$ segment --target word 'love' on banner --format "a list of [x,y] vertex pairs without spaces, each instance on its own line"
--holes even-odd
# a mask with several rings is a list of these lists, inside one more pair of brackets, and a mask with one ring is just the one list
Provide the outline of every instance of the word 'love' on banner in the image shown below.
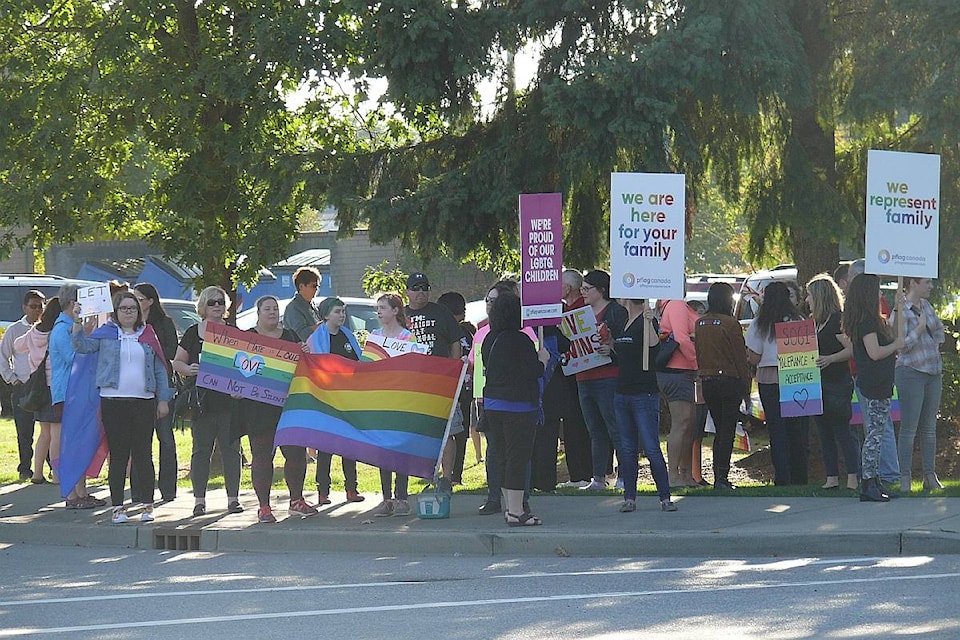
[[197,386],[239,396],[255,401],[282,407],[286,399],[294,372],[302,354],[299,344],[240,330],[234,327],[207,322],[197,379]]
[[781,416],[788,417],[819,415],[823,413],[821,373],[816,363],[819,353],[815,322],[811,320],[777,323],[775,324],[780,396]]

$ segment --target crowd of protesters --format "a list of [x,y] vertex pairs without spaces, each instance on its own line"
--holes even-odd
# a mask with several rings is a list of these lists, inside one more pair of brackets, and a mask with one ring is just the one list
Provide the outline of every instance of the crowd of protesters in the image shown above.
[[[623,490],[622,512],[636,511],[640,453],[648,460],[662,511],[676,511],[671,490],[709,485],[702,475],[700,452],[708,412],[715,428],[712,447],[713,489],[724,493],[736,490],[730,476],[734,437],[755,379],[765,415],[776,485],[807,485],[810,420],[819,433],[827,490],[840,487],[840,456],[846,473],[846,489],[858,490],[861,501],[884,501],[912,489],[914,444],[919,439],[923,490],[942,488],[935,471],[936,421],[941,394],[944,327],[929,304],[932,280],[908,277],[896,305],[903,317],[885,305],[878,276],[863,273],[863,260],[799,286],[775,281],[765,287],[757,314],[745,333],[734,316],[735,291],[723,281],[710,286],[705,311],[681,301],[612,300],[608,272],[562,272],[564,311],[590,306],[597,321],[598,351],[609,363],[568,376],[561,371],[570,343],[557,327],[523,328],[519,286],[511,279],[494,282],[485,297],[488,318],[477,328],[465,320],[465,299],[449,291],[432,303],[429,277],[420,271],[408,275],[405,292],[378,295],[379,335],[423,344],[432,356],[462,359],[468,370],[442,451],[437,490],[450,492],[462,479],[466,446],[472,440],[477,461],[486,464],[487,496],[478,509],[480,516],[501,513],[508,526],[537,526],[543,522],[531,511],[531,493],[574,487],[584,491]],[[135,504],[141,521],[152,521],[157,484],[164,503],[177,498],[177,470],[172,400],[193,397],[191,475],[195,518],[207,513],[206,494],[214,448],[221,457],[228,513],[240,513],[241,436],[249,438],[259,523],[277,522],[270,503],[280,408],[195,385],[206,326],[227,322],[232,300],[219,286],[202,289],[196,303],[200,321],[179,338],[151,283],[113,284],[113,313],[101,321],[84,317],[75,285],[65,285],[53,299],[31,290],[23,297],[23,318],[8,329],[0,343],[0,374],[11,384],[20,455],[18,470],[22,482],[55,483],[67,386],[76,357],[95,357],[89,384],[94,385],[109,453],[109,483],[113,523],[126,523]],[[346,322],[346,305],[336,296],[316,301],[321,274],[306,266],[293,275],[297,292],[281,320],[280,301],[271,295],[256,300],[257,324],[250,331],[294,344],[307,353],[327,353],[358,361],[362,348]],[[810,417],[781,416],[776,324],[810,317],[816,328],[822,384],[822,414]],[[305,447],[284,445],[283,475],[289,494],[288,514],[303,517],[318,515],[318,507],[331,503],[331,453],[316,451],[316,501],[303,492],[310,453]],[[378,516],[410,516],[408,476],[383,468]],[[45,368],[51,402],[33,413],[18,406],[25,383],[40,366]],[[64,495],[67,509],[91,509],[107,503],[90,495],[83,478]],[[341,459],[347,502],[361,502],[355,460]],[[891,412],[895,382],[900,391],[901,427],[896,439]],[[857,393],[863,418],[863,436],[851,422],[853,393]],[[665,459],[660,442],[661,409],[669,409]],[[558,447],[563,452],[569,480],[557,485]],[[160,443],[159,482],[152,457],[154,432]],[[129,474],[131,503],[125,503],[124,488]],[[35,421],[40,423],[40,434],[33,443]]]

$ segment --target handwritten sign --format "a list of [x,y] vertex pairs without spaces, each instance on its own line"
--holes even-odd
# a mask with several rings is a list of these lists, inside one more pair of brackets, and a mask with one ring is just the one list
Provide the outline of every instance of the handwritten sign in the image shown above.
[[823,413],[821,378],[820,370],[816,363],[819,353],[815,322],[811,320],[777,323],[775,325],[779,380],[781,415],[785,417],[819,415]]
[[414,341],[397,339],[371,333],[367,337],[360,357],[361,361],[376,361],[409,353],[417,353],[429,355],[429,347]]
[[562,368],[565,375],[570,375],[595,368],[611,362],[610,357],[599,354],[596,350],[601,342],[595,314],[590,306],[586,306],[563,313],[560,326],[561,331],[570,342],[570,348],[561,361]]
[[562,195],[558,193],[541,194],[520,194],[519,199],[519,221],[521,256],[521,310],[523,326],[557,325],[563,312],[562,297],[562,248],[563,242],[562,219]]
[[82,287],[77,290],[77,302],[80,307],[80,314],[85,317],[113,312],[113,304],[110,296],[109,285],[105,283],[104,284]]
[[680,174],[630,173],[611,173],[610,243],[611,298],[640,298],[683,299],[685,280],[685,176]]
[[931,278],[938,278],[940,190],[940,156],[933,154],[870,150],[868,156],[866,204],[865,265],[866,273]]
[[234,327],[207,322],[197,381],[197,386],[281,407],[286,398],[293,375],[302,352],[299,344],[240,330]]

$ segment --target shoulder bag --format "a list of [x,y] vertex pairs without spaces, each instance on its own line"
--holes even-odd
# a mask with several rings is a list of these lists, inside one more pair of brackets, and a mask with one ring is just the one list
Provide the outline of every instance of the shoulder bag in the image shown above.
[[24,384],[24,388],[19,401],[20,408],[29,412],[36,412],[47,406],[51,403],[52,399],[51,393],[48,384],[45,365],[50,352],[47,352],[37,368],[30,376]]

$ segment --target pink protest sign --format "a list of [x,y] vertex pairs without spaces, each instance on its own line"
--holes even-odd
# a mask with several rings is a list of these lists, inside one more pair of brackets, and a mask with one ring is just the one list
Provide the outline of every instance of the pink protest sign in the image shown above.
[[520,194],[519,199],[520,225],[521,270],[522,275],[521,290],[522,317],[524,326],[559,325],[563,311],[562,302],[562,252],[563,238],[561,214],[562,210],[562,197],[560,193],[542,194]]

